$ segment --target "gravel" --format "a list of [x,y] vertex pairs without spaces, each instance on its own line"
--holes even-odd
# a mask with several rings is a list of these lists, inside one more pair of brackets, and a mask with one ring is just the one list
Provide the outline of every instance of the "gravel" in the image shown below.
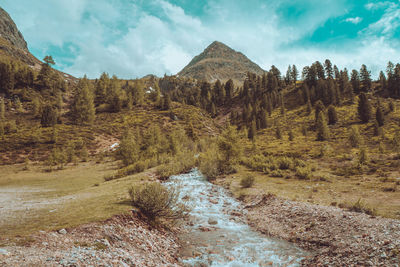
[[249,223],[257,230],[269,236],[280,238],[297,244],[304,249],[309,251],[313,254],[302,261],[302,265],[307,266],[400,266],[400,220],[369,216],[362,213],[349,212],[342,209],[286,200],[270,195],[265,195],[257,199],[250,200],[247,206]]
[[86,224],[73,229],[61,229],[60,231],[46,232],[42,231],[32,237],[34,242],[30,243],[23,247],[12,245],[0,249],[0,266],[179,266],[178,257],[179,246],[175,234],[167,230],[151,228],[148,224],[131,215],[118,215],[104,222]]

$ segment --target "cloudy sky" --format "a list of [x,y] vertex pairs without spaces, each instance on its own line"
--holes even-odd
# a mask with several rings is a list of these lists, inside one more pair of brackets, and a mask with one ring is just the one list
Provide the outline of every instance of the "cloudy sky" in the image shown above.
[[272,63],[285,72],[289,64],[295,64],[300,68],[317,60],[322,61],[328,58],[340,67],[355,68],[359,69],[361,64],[365,64],[376,74],[378,70],[385,69],[387,61],[400,62],[400,0],[385,1],[337,0],[297,0],[125,0],[2,0],[1,6],[12,16],[28,43],[29,48],[34,55],[41,59],[48,54],[52,55],[57,63],[56,68],[80,77],[86,74],[93,79],[104,71],[125,78],[133,78],[151,74],[161,75],[178,73],[196,55],[200,53],[214,40],[218,40],[245,54],[264,69],[269,69]]

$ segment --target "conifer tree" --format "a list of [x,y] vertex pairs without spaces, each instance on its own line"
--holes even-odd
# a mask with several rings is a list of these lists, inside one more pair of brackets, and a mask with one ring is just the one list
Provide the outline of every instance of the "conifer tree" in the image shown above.
[[41,117],[41,125],[44,127],[50,127],[54,126],[57,122],[58,117],[56,109],[49,105],[46,105],[43,109]]
[[381,71],[379,77],[379,82],[382,90],[387,90],[387,83],[385,75],[383,71]]
[[321,112],[324,113],[325,113],[325,107],[321,100],[318,100],[315,104],[315,119],[316,123],[318,121],[318,117]]
[[254,119],[251,123],[251,125],[248,131],[248,138],[253,141],[255,140],[256,132],[256,123]]
[[133,96],[134,104],[140,106],[142,106],[144,103],[144,86],[142,81],[140,80],[136,80],[133,89]]
[[380,127],[384,125],[384,113],[383,113],[381,105],[378,105],[377,109],[376,110],[376,120],[378,124]]
[[170,110],[172,106],[171,98],[169,94],[166,94],[164,97],[163,106],[163,110]]
[[359,146],[361,143],[362,142],[360,133],[359,132],[358,127],[354,126],[352,126],[350,130],[349,137],[349,141],[351,146],[354,147],[359,147]]
[[234,92],[234,85],[232,79],[230,79],[226,82],[225,86],[225,90],[226,100],[228,103],[232,100]]
[[337,120],[338,120],[337,115],[337,113],[335,107],[331,105],[330,107],[329,105],[328,112],[328,124],[331,125],[336,124]]
[[325,141],[329,139],[330,135],[329,129],[327,124],[326,121],[325,116],[323,111],[320,111],[318,116],[317,125],[317,141]]
[[372,81],[370,75],[371,77],[370,71],[368,71],[366,65],[363,64],[360,70],[360,77],[361,87],[364,92],[368,92],[371,88]]
[[307,114],[310,114],[312,110],[312,107],[310,99],[308,99],[307,104],[307,110],[306,108]]
[[5,105],[4,100],[2,97],[0,100],[0,121],[4,121],[3,122],[5,121]]
[[95,117],[94,96],[93,91],[88,80],[86,76],[80,80],[76,88],[76,93],[74,97],[73,102],[71,107],[71,111],[76,123],[83,124],[91,124],[95,121]]
[[366,94],[362,92],[359,96],[358,107],[358,115],[360,119],[363,123],[367,123],[371,118],[371,115],[372,109],[367,96]]
[[326,59],[325,62],[324,66],[325,68],[325,72],[328,79],[333,79],[333,73],[332,64],[330,60],[328,59]]
[[352,87],[354,92],[356,93],[360,92],[360,78],[359,74],[357,70],[352,70],[351,77],[351,79],[350,79]]
[[265,109],[262,108],[260,112],[260,128],[263,129],[267,128],[268,126],[267,115]]
[[296,81],[297,83],[299,73],[296,66],[294,65],[293,64],[291,74],[291,78],[295,85],[295,89],[296,87]]

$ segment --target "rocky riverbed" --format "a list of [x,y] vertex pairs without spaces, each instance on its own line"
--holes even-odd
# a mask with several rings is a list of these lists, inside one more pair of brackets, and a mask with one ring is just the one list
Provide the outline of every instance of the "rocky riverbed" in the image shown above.
[[302,261],[302,266],[400,266],[400,220],[375,217],[361,213],[350,212],[337,208],[286,200],[270,195],[265,195],[252,199],[248,199],[247,218],[251,226],[268,236],[280,238],[294,243],[306,250],[313,252]]

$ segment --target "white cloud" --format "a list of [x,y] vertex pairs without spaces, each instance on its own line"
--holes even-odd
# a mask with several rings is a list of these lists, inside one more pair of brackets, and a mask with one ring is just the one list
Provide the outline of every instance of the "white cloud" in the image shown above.
[[353,17],[345,19],[345,22],[347,22],[351,23],[356,24],[360,23],[363,19],[360,17]]
[[[73,46],[70,66],[58,65],[65,71],[77,76],[82,76],[86,73],[92,78],[97,77],[104,71],[126,78],[140,77],[151,73],[158,75],[178,73],[195,56],[214,40],[222,41],[233,48],[242,52],[265,69],[269,69],[273,63],[284,72],[289,64],[295,64],[300,68],[317,60],[321,61],[329,58],[340,67],[357,68],[364,62],[372,68],[386,66],[386,61],[400,58],[400,53],[394,48],[399,46],[388,39],[399,24],[400,14],[396,4],[385,5],[386,10],[383,17],[364,31],[360,32],[359,40],[353,42],[353,49],[339,47],[335,49],[326,49],[319,47],[290,46],[295,42],[310,35],[329,19],[347,15],[346,2],[342,0],[328,0],[321,4],[319,0],[304,0],[297,11],[300,15],[293,20],[288,22],[280,13],[294,2],[289,0],[262,2],[262,6],[258,0],[249,0],[245,2],[237,0],[210,0],[205,4],[203,17],[190,16],[184,9],[165,0],[140,1],[110,0],[41,0],[34,4],[29,0],[4,0],[3,6],[12,16],[35,52],[45,55],[51,46],[62,47],[70,42]],[[345,21],[356,24],[362,21],[361,17],[349,17]],[[368,4],[364,7],[370,10],[381,8],[379,4]]]

